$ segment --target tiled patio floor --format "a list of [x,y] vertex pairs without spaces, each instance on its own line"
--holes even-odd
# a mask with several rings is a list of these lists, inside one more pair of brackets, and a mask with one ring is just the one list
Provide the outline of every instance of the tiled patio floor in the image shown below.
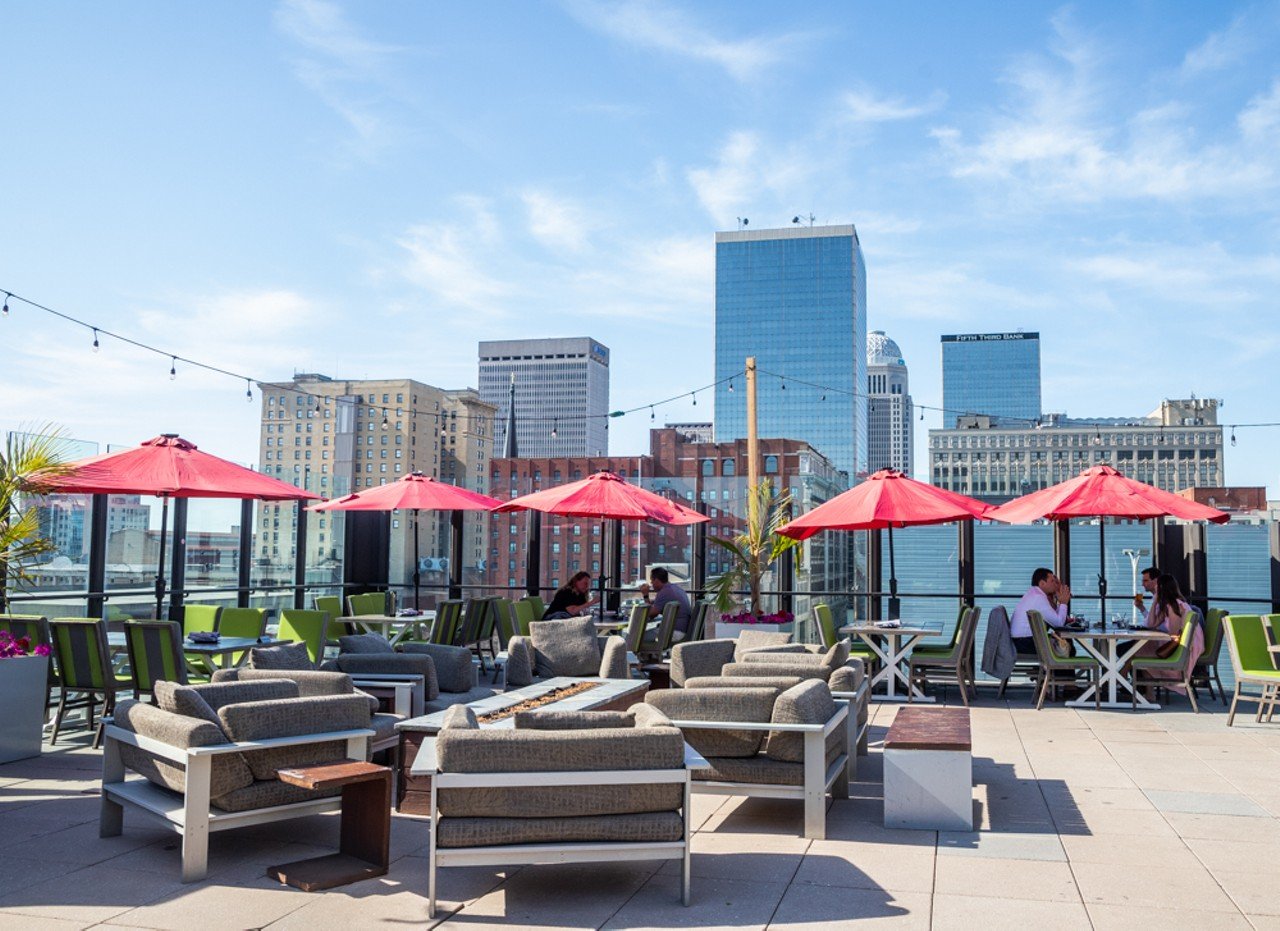
[[[878,741],[897,709],[875,705],[872,755],[861,760],[855,799],[832,804],[825,842],[799,838],[800,811],[794,803],[696,798],[693,905],[681,908],[673,863],[442,870],[443,927],[823,929],[891,924],[922,928],[1111,928],[1280,928],[1280,726],[1255,725],[1248,714],[1230,730],[1216,701],[1197,717],[1183,703],[1157,713],[1030,710],[1024,691],[1007,703],[984,698],[974,710],[976,833],[892,832],[880,826]],[[395,818],[389,876],[317,895],[282,887],[264,877],[265,866],[327,851],[336,844],[336,817],[324,816],[218,834],[211,839],[209,878],[199,884],[181,885],[177,837],[127,814],[123,837],[98,838],[97,755],[82,741],[0,769],[0,928],[246,928],[306,929],[425,926],[426,827],[411,818]]]

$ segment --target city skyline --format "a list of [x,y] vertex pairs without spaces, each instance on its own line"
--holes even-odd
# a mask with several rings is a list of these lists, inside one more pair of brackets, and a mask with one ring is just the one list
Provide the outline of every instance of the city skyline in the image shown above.
[[[1274,208],[1279,179],[1280,87],[1271,64],[1280,45],[1280,8],[1274,3],[1162,7],[1092,3],[859,11],[825,3],[803,8],[575,2],[517,9],[497,22],[463,8],[297,2],[193,11],[146,3],[133,18],[108,9],[9,4],[0,14],[13,73],[43,76],[0,87],[8,128],[0,169],[11,180],[0,237],[0,287],[132,337],[266,380],[287,380],[292,371],[328,371],[341,378],[410,377],[437,386],[470,384],[478,340],[588,332],[613,349],[615,409],[663,398],[654,370],[683,390],[711,382],[714,233],[748,217],[752,229],[801,222],[856,223],[867,256],[868,326],[893,332],[912,368],[912,394],[926,414],[916,433],[916,475],[925,461],[924,430],[941,425],[939,334],[1037,329],[1044,339],[1043,409],[1087,417],[1125,416],[1161,397],[1222,397],[1222,423],[1272,422],[1269,386],[1280,355],[1280,331],[1267,302],[1280,275]],[[15,302],[4,326],[6,375],[0,420],[7,429],[52,419],[74,434],[127,445],[175,429],[219,455],[252,462],[256,428],[240,382],[183,368],[108,340],[93,354],[92,335]],[[1280,429],[1241,429],[1227,455],[1226,482],[1279,489]],[[610,452],[641,451],[650,420],[643,414],[610,422]],[[662,421],[706,420],[709,397],[657,409]]]

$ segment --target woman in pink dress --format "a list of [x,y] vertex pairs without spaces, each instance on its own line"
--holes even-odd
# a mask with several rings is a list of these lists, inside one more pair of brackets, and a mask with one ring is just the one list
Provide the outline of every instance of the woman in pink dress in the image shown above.
[[[1157,580],[1154,601],[1146,623],[1147,628],[1161,631],[1169,635],[1170,640],[1177,641],[1181,636],[1184,624],[1191,607],[1183,598],[1176,580],[1172,575],[1162,574]],[[1194,665],[1204,650],[1204,636],[1202,627],[1197,624],[1188,646],[1190,655],[1187,661]],[[1182,674],[1177,670],[1166,669],[1162,670],[1146,670],[1152,678],[1175,680],[1177,685],[1169,684],[1168,688],[1181,694],[1185,691],[1181,684]],[[1154,656],[1163,644],[1160,640],[1152,640],[1141,647],[1136,656]]]

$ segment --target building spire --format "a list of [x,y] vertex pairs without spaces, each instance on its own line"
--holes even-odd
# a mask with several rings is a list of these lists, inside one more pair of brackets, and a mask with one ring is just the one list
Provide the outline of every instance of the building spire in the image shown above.
[[518,458],[518,451],[516,433],[515,389],[515,372],[511,372],[508,400],[508,412],[506,424],[503,450],[502,454],[504,458]]

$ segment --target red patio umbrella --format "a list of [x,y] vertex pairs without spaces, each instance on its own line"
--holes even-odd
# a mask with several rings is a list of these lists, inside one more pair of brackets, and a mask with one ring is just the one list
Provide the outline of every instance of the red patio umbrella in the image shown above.
[[136,494],[157,496],[162,499],[162,520],[159,559],[156,581],[156,617],[160,617],[165,591],[164,564],[168,498],[228,498],[279,501],[313,499],[319,495],[199,450],[196,445],[174,434],[163,434],[128,450],[99,455],[71,463],[63,473],[41,483],[42,492],[51,493],[114,494]]
[[[1064,521],[1076,517],[1112,517],[1142,520],[1159,517],[1174,517],[1187,520],[1206,520],[1213,523],[1229,522],[1230,515],[1217,509],[1206,506],[1125,476],[1109,465],[1103,464],[1086,469],[1074,478],[1018,498],[990,511],[986,516],[991,519],[1011,523],[1029,523],[1038,519]],[[1107,585],[1105,574],[1105,522],[1100,527],[1100,570],[1098,579],[1101,616],[1104,620]]]
[[928,525],[985,517],[992,507],[980,501],[912,479],[899,470],[883,469],[874,473],[861,483],[785,525],[778,533],[801,541],[825,530],[888,530],[890,565],[890,598],[896,603],[897,583],[894,557],[893,528],[898,527]]
[[[687,525],[708,521],[709,517],[626,481],[614,473],[601,471],[578,481],[532,493],[512,499],[492,509],[496,512],[532,510],[564,516],[594,518],[605,520],[654,520],[671,525]],[[599,578],[602,594],[605,580],[603,572]]]
[[404,509],[412,511],[414,536],[414,582],[415,608],[418,603],[420,590],[418,514],[420,510],[438,511],[491,510],[503,502],[483,494],[437,480],[420,472],[413,472],[394,482],[314,505],[308,509],[315,511],[387,511]]

